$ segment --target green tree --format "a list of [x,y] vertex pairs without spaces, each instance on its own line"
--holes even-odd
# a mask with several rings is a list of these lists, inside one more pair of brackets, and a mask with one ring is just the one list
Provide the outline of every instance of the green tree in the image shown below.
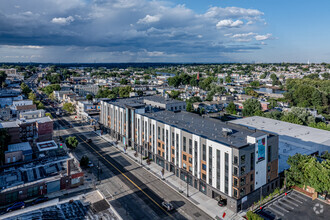
[[129,94],[132,90],[131,86],[127,86],[123,87],[120,87],[119,90],[119,95],[122,99],[123,98],[129,97]]
[[256,99],[250,99],[246,100],[243,104],[243,116],[252,116],[261,111],[261,106],[260,102]]
[[51,113],[47,112],[48,113],[45,113],[46,118],[47,116],[51,118],[52,119],[53,119],[53,115],[52,117]]
[[37,109],[44,109],[45,107],[43,103],[39,101],[38,101],[37,105]]
[[120,84],[123,85],[127,85],[128,83],[127,79],[123,78],[120,80]]
[[87,100],[92,101],[93,99],[93,95],[91,94],[87,94],[86,97]]
[[63,105],[63,109],[71,114],[75,112],[75,106],[71,103],[64,103]]
[[140,90],[135,91],[137,92],[138,96],[143,96],[143,92],[144,91]]
[[80,167],[86,168],[87,167],[89,162],[89,158],[88,157],[84,155],[80,160]]
[[70,136],[66,138],[65,141],[66,144],[68,148],[72,149],[76,149],[76,147],[77,147],[79,143],[76,137],[74,136]]
[[36,99],[37,101],[35,93],[31,92],[28,94],[28,99],[32,100],[34,104],[35,102],[36,104]]
[[188,112],[193,112],[194,110],[191,102],[187,102],[186,109]]
[[260,75],[260,79],[265,79],[267,77],[267,73],[262,73],[264,74]]
[[237,111],[236,113],[236,107],[234,103],[232,102],[230,102],[226,108],[226,111],[227,113],[236,115]]
[[260,86],[260,82],[258,81],[254,81],[249,84],[253,87],[259,87]]
[[178,99],[180,94],[181,94],[181,92],[176,90],[172,90],[172,91],[168,93],[171,98],[174,99]]
[[7,73],[6,75],[5,71],[0,71],[0,83],[3,89],[5,82],[5,81],[7,77]]
[[0,164],[3,164],[5,158],[4,157],[4,152],[8,150],[8,144],[10,140],[10,137],[7,130],[8,129],[2,128],[0,130]]
[[32,91],[23,81],[23,84],[22,82],[20,87],[21,87],[22,94],[26,95],[24,96],[28,96],[28,94]]

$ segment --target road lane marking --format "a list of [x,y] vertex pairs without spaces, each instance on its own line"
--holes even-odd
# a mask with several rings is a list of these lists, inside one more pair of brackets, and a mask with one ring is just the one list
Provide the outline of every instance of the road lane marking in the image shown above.
[[294,210],[295,209],[291,206],[287,204],[285,204],[282,200],[281,203],[278,203],[286,207],[292,209],[290,210]]
[[290,203],[290,204],[295,206],[298,207],[299,205],[294,203],[288,199],[283,199],[283,201]]
[[[123,176],[130,182],[146,196],[155,204],[169,216],[172,218],[174,217],[169,213],[160,205],[145,192],[135,183],[115,166],[107,159],[96,150],[88,143],[79,136],[80,135],[75,134],[75,136],[76,136],[80,139],[91,148],[95,152],[109,164],[119,172]],[[61,121],[65,124],[63,119],[61,119],[55,115],[56,118]]]
[[289,212],[289,210],[286,210],[286,209],[282,207],[276,202],[277,203],[273,203],[272,206],[274,206],[274,207],[284,211],[287,212]]
[[293,196],[295,196],[305,201],[307,201],[307,199],[303,197],[304,196],[297,194],[299,193],[293,193]]
[[272,210],[270,211],[274,213],[277,215],[284,216],[284,214],[283,213],[276,210],[268,206],[266,209]]
[[303,202],[295,198],[294,199],[292,195],[290,195],[289,198],[301,204],[303,204]]

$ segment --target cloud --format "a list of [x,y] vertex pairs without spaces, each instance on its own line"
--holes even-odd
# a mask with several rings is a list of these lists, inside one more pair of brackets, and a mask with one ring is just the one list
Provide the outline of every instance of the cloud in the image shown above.
[[147,15],[143,18],[141,19],[139,19],[137,23],[140,24],[145,24],[157,22],[160,20],[160,16],[155,15],[157,16],[155,16]]
[[217,28],[229,28],[238,27],[244,24],[244,22],[240,20],[238,20],[234,21],[230,19],[227,19],[219,21],[216,25]]
[[[90,1],[82,0],[34,0],[15,2],[11,0],[4,0],[0,14],[0,45],[7,45],[16,46],[16,49],[1,46],[3,56],[16,56],[15,54],[31,56],[44,62],[64,60],[68,62],[114,62],[162,61],[187,62],[198,61],[205,62],[220,61],[232,61],[228,54],[259,50],[260,46],[251,45],[246,39],[251,38],[256,41],[255,36],[238,36],[243,33],[258,33],[264,29],[263,12],[256,9],[249,9],[234,7],[212,7],[203,12],[198,13],[184,5],[177,5],[169,0],[94,0]],[[232,46],[235,41],[242,42],[238,45]],[[245,25],[251,21],[251,25]],[[2,57],[0,61],[6,61]]]
[[273,35],[269,33],[265,35],[256,35],[255,38],[257,41],[262,41],[270,39],[272,36]]
[[231,37],[235,38],[239,38],[248,37],[256,35],[256,33],[250,32],[248,33],[246,33],[236,34]]
[[69,24],[75,20],[72,16],[67,16],[69,17],[60,17],[56,18],[56,17],[51,20],[52,23],[57,24],[64,25]]

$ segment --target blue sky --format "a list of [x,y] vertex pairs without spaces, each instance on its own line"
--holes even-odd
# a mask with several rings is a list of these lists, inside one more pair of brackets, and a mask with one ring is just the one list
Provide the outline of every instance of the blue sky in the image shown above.
[[0,5],[0,62],[127,62],[284,62],[330,62],[330,31],[329,27],[330,15],[330,1],[326,0],[309,1],[305,0],[155,0],[33,0],[26,1],[17,0],[1,0]]

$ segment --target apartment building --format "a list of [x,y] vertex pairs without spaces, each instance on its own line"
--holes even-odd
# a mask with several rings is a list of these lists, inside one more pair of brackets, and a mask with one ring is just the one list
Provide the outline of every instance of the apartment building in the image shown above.
[[[215,199],[223,198],[227,199],[227,207],[237,212],[250,206],[264,196],[270,193],[279,185],[278,170],[278,135],[267,132],[229,123],[224,123],[218,120],[202,117],[196,114],[180,111],[170,111],[165,108],[159,108],[159,104],[145,101],[148,97],[122,99],[101,101],[101,110],[100,121],[102,129],[129,147],[133,147],[138,152],[152,159],[167,171],[173,173],[194,188]],[[166,103],[171,101],[157,96],[157,101]]]

